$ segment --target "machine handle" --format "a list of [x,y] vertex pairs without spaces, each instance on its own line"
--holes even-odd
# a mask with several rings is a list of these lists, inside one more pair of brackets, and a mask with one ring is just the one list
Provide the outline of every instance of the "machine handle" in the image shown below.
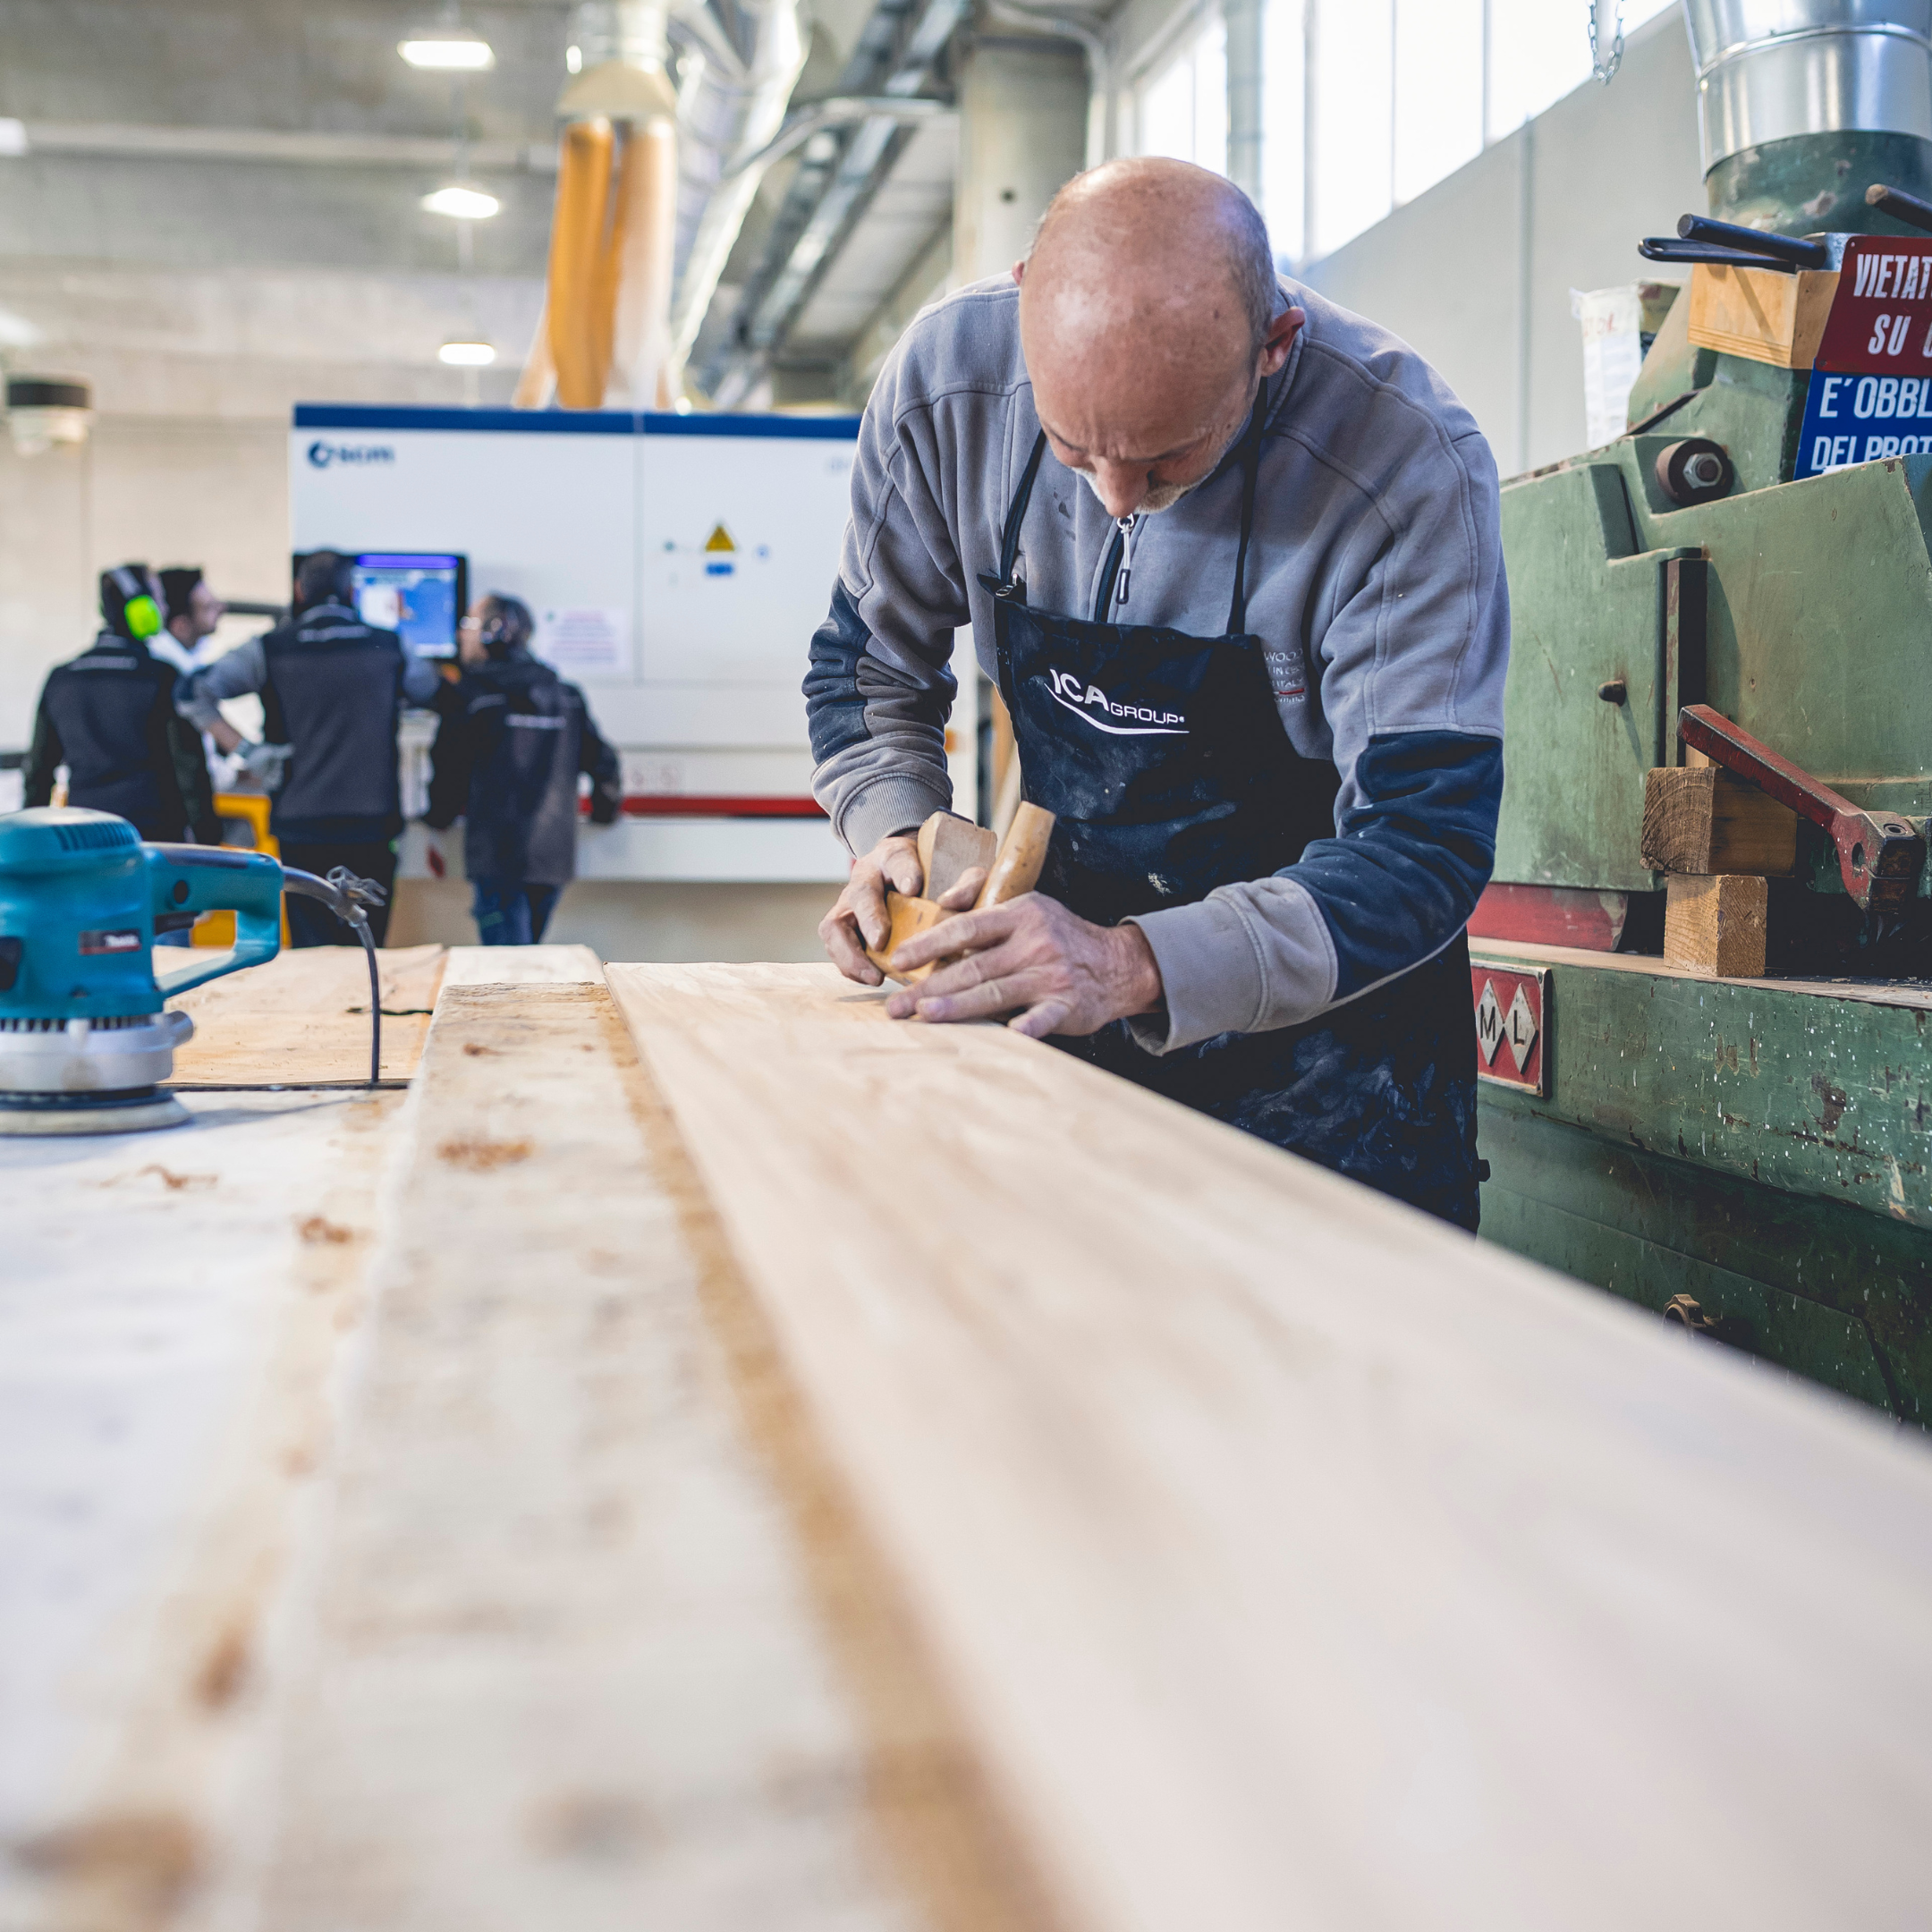
[[1824,243],[1760,230],[1688,213],[1678,222],[1678,235],[1681,240],[1771,257],[1799,268],[1820,270],[1830,267],[1830,251]]
[[273,959],[280,949],[282,866],[267,855],[216,846],[149,843],[142,847],[150,878],[150,904],[156,918],[226,910],[236,913],[237,936],[233,950],[211,950],[199,958],[190,956],[178,967],[156,967],[155,980],[164,996],[171,996],[222,975]]
[[1838,853],[1841,873],[1847,893],[1860,908],[1895,908],[1912,894],[1924,858],[1925,842],[1904,819],[1868,814],[1707,705],[1683,707],[1678,726],[1682,741],[1756,786],[1829,835]]
[[1932,232],[1932,204],[1885,183],[1873,183],[1867,190],[1865,198],[1868,204],[1905,225]]

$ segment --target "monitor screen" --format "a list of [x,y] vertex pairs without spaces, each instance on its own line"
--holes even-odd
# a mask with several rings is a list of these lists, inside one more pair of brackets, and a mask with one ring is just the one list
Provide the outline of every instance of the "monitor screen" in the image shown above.
[[413,656],[449,657],[457,649],[457,624],[467,605],[467,558],[455,555],[366,553],[354,556],[355,603],[360,618],[372,627],[397,631]]

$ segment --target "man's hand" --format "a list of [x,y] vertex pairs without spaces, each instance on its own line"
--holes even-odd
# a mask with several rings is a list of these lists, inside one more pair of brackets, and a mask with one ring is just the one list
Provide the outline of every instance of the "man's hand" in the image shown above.
[[899,834],[883,838],[869,852],[854,860],[849,882],[818,928],[819,936],[830,957],[846,977],[869,987],[882,984],[885,976],[865,954],[864,945],[884,945],[891,928],[885,904],[886,888],[917,895],[924,881],[915,835]]
[[901,945],[894,957],[894,967],[909,969],[936,960],[952,960],[920,983],[898,989],[886,1004],[892,1017],[941,1021],[986,1019],[1013,1013],[1010,1026],[1029,1037],[1092,1034],[1119,1018],[1153,1012],[1160,1005],[1163,984],[1150,947],[1138,925],[1103,928],[1080,919],[1051,897],[1036,893],[984,911],[966,911]]

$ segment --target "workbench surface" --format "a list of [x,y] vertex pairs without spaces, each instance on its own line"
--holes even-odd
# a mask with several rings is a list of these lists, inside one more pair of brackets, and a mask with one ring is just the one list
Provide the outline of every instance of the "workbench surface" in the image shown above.
[[826,968],[615,967],[552,948],[389,959],[383,1005],[426,1004],[405,1094],[329,1088],[368,987],[357,954],[299,955],[195,996],[205,1077],[188,1129],[92,1140],[0,1143],[12,1238],[0,1267],[0,1927],[474,1932],[919,1928],[1647,1927],[1910,1924],[1922,1905],[1932,1775],[1932,1456],[1869,1417],[999,1029],[902,1028]]

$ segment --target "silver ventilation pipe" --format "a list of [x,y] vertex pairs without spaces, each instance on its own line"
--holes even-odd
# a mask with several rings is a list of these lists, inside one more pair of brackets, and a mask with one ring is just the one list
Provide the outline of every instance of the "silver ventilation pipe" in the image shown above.
[[673,17],[693,31],[679,103],[680,157],[675,250],[675,284],[671,325],[673,362],[681,372],[762,178],[762,170],[741,165],[777,138],[808,50],[798,0],[738,0],[734,11],[742,28],[742,50],[724,39],[699,0],[684,0]]
[[1793,233],[1880,226],[1864,213],[1863,191],[1878,179],[1921,194],[1932,160],[1932,0],[1684,0],[1684,12],[1698,80],[1701,152],[1713,214]]

